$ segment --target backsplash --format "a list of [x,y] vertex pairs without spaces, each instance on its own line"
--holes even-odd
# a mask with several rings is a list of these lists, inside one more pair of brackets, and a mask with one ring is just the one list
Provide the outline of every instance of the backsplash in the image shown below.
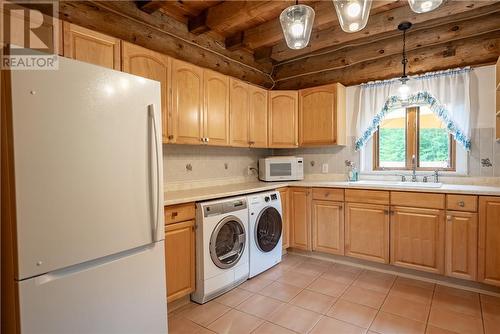
[[271,150],[267,149],[232,148],[224,147],[185,145],[163,145],[163,166],[164,186],[165,190],[177,190],[224,184],[248,182],[257,180],[257,175],[254,171],[250,176],[247,171],[248,166],[257,167],[257,162],[259,158],[267,156],[271,154]]

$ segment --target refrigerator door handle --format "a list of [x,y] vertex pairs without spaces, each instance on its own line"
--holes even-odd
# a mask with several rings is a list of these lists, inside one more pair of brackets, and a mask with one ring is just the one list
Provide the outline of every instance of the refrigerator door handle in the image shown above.
[[156,116],[154,107],[153,103],[148,106],[148,111],[150,116],[152,120],[153,125],[154,143],[156,170],[156,201],[155,205],[156,211],[155,215],[153,217],[153,242],[158,241],[158,229],[160,213],[160,191],[159,193],[160,185],[160,174],[159,149],[158,136],[156,122]]

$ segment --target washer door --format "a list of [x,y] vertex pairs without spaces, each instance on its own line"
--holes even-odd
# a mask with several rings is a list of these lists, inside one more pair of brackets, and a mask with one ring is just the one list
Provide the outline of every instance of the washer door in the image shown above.
[[257,247],[263,252],[269,252],[273,250],[276,246],[281,238],[282,230],[282,219],[280,214],[276,208],[272,207],[268,207],[262,210],[257,220],[255,228],[255,239]]
[[234,216],[228,216],[218,223],[218,224],[212,233],[210,243],[210,253],[212,260],[216,266],[222,269],[227,269],[236,265],[241,257],[245,248],[246,238],[246,232],[243,224],[240,219]]

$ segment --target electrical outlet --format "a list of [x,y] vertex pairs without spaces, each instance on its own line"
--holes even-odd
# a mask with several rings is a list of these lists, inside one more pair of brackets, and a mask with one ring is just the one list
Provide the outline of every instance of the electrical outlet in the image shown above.
[[252,166],[247,166],[247,174],[248,176],[252,176],[253,174]]
[[328,173],[328,169],[329,167],[327,163],[323,163],[322,166],[322,173]]

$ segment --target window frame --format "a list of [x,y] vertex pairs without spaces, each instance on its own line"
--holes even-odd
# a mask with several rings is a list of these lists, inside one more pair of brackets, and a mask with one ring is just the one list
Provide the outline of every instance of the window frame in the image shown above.
[[376,171],[392,170],[397,171],[405,171],[412,170],[412,156],[415,155],[417,167],[416,168],[417,171],[435,171],[433,170],[449,171],[456,172],[456,142],[451,134],[449,134],[450,160],[450,167],[445,168],[439,167],[440,168],[430,167],[420,167],[419,144],[420,117],[419,116],[420,108],[417,106],[405,107],[406,114],[405,115],[406,121],[405,132],[405,150],[406,152],[405,167],[381,167],[379,157],[380,152],[379,149],[380,146],[379,141],[379,126],[373,136],[373,170]]

